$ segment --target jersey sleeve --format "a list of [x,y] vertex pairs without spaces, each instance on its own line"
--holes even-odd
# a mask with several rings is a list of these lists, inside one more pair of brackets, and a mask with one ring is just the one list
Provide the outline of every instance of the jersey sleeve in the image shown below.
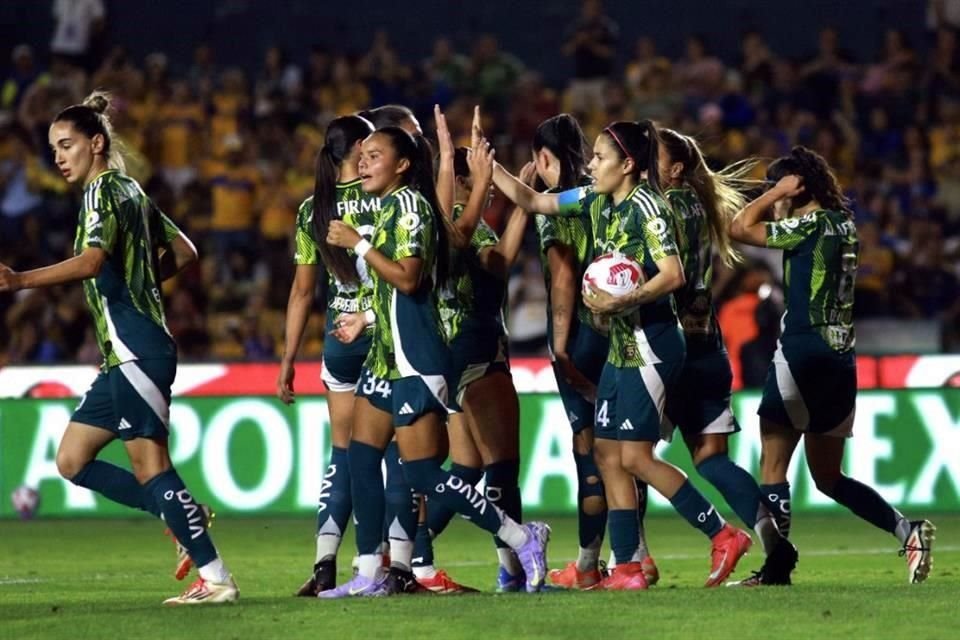
[[499,239],[496,233],[485,221],[481,219],[471,239],[471,247],[478,252],[484,248],[494,246],[498,244]]
[[312,200],[308,199],[302,203],[298,211],[295,235],[295,246],[294,265],[319,265],[319,250],[314,237]]
[[84,218],[85,222],[84,234],[85,238],[84,246],[102,249],[108,253],[113,253],[117,239],[119,222],[117,208],[109,194],[102,186],[85,196],[85,201],[87,205]]
[[423,204],[411,199],[401,201],[391,197],[388,206],[392,207],[388,214],[388,229],[392,228],[391,234],[395,240],[394,252],[391,258],[395,261],[411,257],[423,257],[428,235],[433,232],[430,214],[422,210]]
[[596,196],[595,192],[592,187],[579,187],[558,193],[559,215],[570,217],[574,217],[580,215],[589,211],[592,202]]
[[783,249],[791,249],[796,247],[818,231],[818,222],[814,212],[798,218],[787,218],[774,222],[764,222],[767,235],[766,246],[770,248]]
[[163,244],[168,244],[180,235],[181,231],[177,225],[167,216],[163,212],[158,210],[161,227]]
[[[655,262],[671,256],[675,256],[679,254],[672,211],[667,203],[662,199],[646,193],[638,193],[634,200],[637,204],[636,213],[636,218],[640,225],[642,235],[651,259]],[[637,261],[643,262],[643,255],[633,256]]]
[[551,216],[537,214],[535,218],[536,229],[538,233],[539,245],[541,253],[546,254],[549,248],[561,242],[561,237],[559,227],[556,220]]

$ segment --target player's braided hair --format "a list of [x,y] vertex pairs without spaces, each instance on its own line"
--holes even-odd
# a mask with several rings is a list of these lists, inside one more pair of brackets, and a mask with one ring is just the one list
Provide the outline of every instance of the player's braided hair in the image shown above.
[[844,213],[850,218],[854,216],[849,200],[843,193],[835,175],[824,158],[813,150],[803,146],[794,146],[789,155],[778,158],[767,168],[767,179],[775,183],[788,174],[802,177],[804,191],[793,198],[794,207],[802,207],[814,200],[827,209]]
[[313,208],[313,223],[317,245],[323,263],[340,283],[357,283],[359,279],[355,261],[345,249],[328,244],[326,238],[331,221],[339,218],[337,211],[336,185],[339,179],[341,165],[349,157],[357,142],[361,141],[373,132],[374,126],[367,120],[354,114],[337,118],[331,121],[326,129],[325,142],[317,156],[316,163]]
[[[569,114],[563,113],[544,120],[537,128],[534,135],[532,147],[537,152],[545,148],[549,150],[559,161],[560,169],[559,181],[557,187],[561,189],[570,189],[578,186],[585,175],[587,162],[586,157],[587,143],[581,127],[575,118]],[[538,185],[541,189],[546,185]]]

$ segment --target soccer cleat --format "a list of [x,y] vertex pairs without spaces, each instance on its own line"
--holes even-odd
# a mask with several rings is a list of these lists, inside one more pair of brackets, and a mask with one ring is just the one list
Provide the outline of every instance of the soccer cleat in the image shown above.
[[640,561],[640,562],[644,576],[646,579],[648,586],[653,586],[659,582],[660,576],[658,568],[652,556],[647,556]]
[[555,586],[567,589],[578,590],[591,590],[597,588],[603,579],[600,570],[597,568],[587,571],[580,571],[577,567],[577,562],[570,562],[565,568],[551,570],[549,573],[550,582]]
[[759,571],[754,571],[751,576],[742,580],[728,582],[725,586],[732,587],[784,586],[792,585],[791,574],[798,561],[798,553],[796,547],[783,537],[776,545],[766,559],[763,565]]
[[192,583],[190,587],[179,596],[166,599],[163,604],[169,606],[222,603],[235,602],[239,597],[239,589],[231,576],[226,583],[216,583],[199,578]]
[[533,522],[522,525],[528,535],[528,539],[516,552],[526,577],[526,591],[530,593],[537,592],[542,589],[546,575],[547,567],[546,553],[551,531],[549,526],[541,522]]
[[738,561],[750,548],[752,544],[752,539],[747,533],[726,523],[721,530],[712,540],[711,571],[705,584],[706,587],[714,587],[724,582],[734,570]]
[[[171,537],[175,545],[177,562],[175,570],[175,578],[182,581],[189,573],[193,566],[193,562],[185,546],[180,543],[173,534],[171,530],[167,528],[164,533]],[[200,504],[201,516],[206,528],[211,528],[215,514],[209,506],[204,504]]]
[[611,573],[601,584],[599,588],[603,590],[646,590],[649,586],[641,562],[630,562],[619,564],[613,569]]
[[397,567],[391,567],[387,574],[385,583],[387,595],[412,594],[410,595],[423,594],[431,594],[434,592],[419,583],[411,571],[401,569]]
[[368,578],[364,576],[356,575],[348,582],[333,589],[320,592],[317,597],[323,599],[336,599],[350,597],[378,597],[390,595],[386,586],[386,577],[381,577],[377,579]]
[[309,579],[305,582],[295,594],[297,597],[316,597],[320,592],[333,589],[335,585],[336,575],[336,561],[334,557],[330,559],[323,560],[315,564],[313,573]]
[[512,575],[502,566],[500,566],[498,572],[496,590],[497,593],[513,593],[525,590],[526,577],[522,572],[517,575]]
[[935,527],[929,520],[911,521],[911,531],[899,555],[906,557],[908,568],[908,583],[917,584],[923,582],[928,576],[932,567],[932,546],[935,539]]
[[417,582],[425,588],[434,593],[447,595],[449,594],[478,593],[477,589],[471,588],[460,584],[456,582],[443,570],[437,570],[433,576],[428,578],[417,578]]

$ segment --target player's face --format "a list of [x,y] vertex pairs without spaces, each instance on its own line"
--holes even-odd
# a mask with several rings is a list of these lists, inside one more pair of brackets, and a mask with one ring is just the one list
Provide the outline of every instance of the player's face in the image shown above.
[[59,121],[52,124],[48,133],[48,141],[53,151],[56,166],[68,183],[83,182],[91,171],[97,153],[102,153],[103,141],[102,136],[98,135],[91,139],[77,130],[70,121]]
[[683,164],[672,160],[664,144],[659,145],[658,160],[658,177],[661,185],[667,185],[679,180],[683,170]]
[[631,167],[629,167],[630,161],[622,159],[614,144],[606,134],[602,134],[597,137],[593,149],[593,157],[589,163],[588,168],[595,181],[594,187],[596,192],[606,194],[614,193],[620,187],[627,176]]
[[386,135],[374,133],[364,140],[362,144],[358,171],[360,175],[362,189],[367,193],[378,195],[383,195],[399,183],[403,172],[409,168],[409,161],[399,158],[389,139]]

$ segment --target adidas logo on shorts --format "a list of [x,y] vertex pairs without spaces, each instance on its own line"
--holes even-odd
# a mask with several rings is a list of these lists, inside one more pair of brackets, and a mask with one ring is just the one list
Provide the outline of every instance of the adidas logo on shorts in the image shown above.
[[573,423],[579,420],[579,418],[574,412],[570,411],[567,416],[569,422]]
[[119,425],[119,430],[127,430],[132,428],[132,426],[127,420],[122,418]]
[[404,403],[399,412],[400,415],[409,415],[415,413],[409,403]]
[[623,430],[634,430],[634,427],[629,419],[627,419],[621,424],[620,429]]

